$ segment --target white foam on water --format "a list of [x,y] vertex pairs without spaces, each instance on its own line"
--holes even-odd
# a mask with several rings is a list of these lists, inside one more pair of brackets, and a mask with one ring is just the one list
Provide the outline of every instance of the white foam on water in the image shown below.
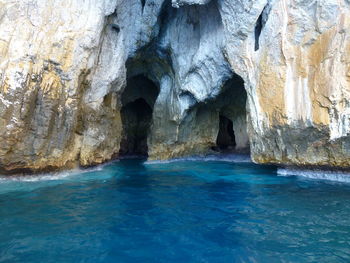
[[[69,176],[74,174],[74,172],[59,172],[61,173],[44,174],[36,175],[10,176],[1,176],[0,178],[0,182],[7,182],[11,181],[16,182],[30,182],[45,181],[60,180],[65,178]],[[78,173],[78,171],[75,172]]]
[[50,181],[56,181],[66,179],[73,176],[80,175],[86,173],[98,171],[101,171],[108,163],[101,165],[92,168],[82,169],[76,169],[57,172],[26,175],[12,175],[8,176],[0,174],[0,184],[6,182],[29,182]]
[[249,155],[239,154],[220,154],[216,155],[195,156],[180,158],[176,158],[168,160],[157,160],[147,161],[143,164],[164,164],[176,162],[191,161],[221,161],[225,162],[242,163],[252,163],[252,161]]
[[299,176],[311,179],[323,180],[339,182],[346,183],[350,183],[350,173],[348,172],[337,171],[317,170],[319,169],[311,170],[295,169],[283,168],[279,168],[276,173],[280,176]]
[[69,182],[85,182],[93,180],[97,180],[105,182],[111,177],[116,175],[108,171],[108,167],[106,170],[107,172],[100,172],[105,169],[105,167],[111,163],[100,165],[92,168],[84,169],[74,169],[74,170],[40,174],[28,175],[11,175],[13,176],[0,175],[0,194],[16,191],[24,191],[26,192],[35,190],[44,187],[53,186]]

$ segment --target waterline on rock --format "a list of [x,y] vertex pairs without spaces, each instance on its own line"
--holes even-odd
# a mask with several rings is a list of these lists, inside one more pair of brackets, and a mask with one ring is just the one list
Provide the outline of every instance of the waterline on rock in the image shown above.
[[32,182],[43,181],[60,180],[75,174],[81,173],[83,171],[76,169],[78,170],[60,172],[54,173],[48,173],[37,175],[25,175],[15,176],[17,175],[11,176],[1,176],[0,179],[0,183],[12,181],[17,182],[21,181],[22,182]]
[[321,180],[334,181],[344,183],[350,183],[350,172],[334,171],[321,170],[317,169],[313,170],[308,170],[293,168],[294,169],[286,168],[279,168],[276,173],[280,176],[299,176],[311,179]]
[[67,183],[81,182],[85,182],[97,180],[102,181],[108,180],[112,175],[111,173],[106,173],[106,171],[113,170],[113,166],[119,161],[113,161],[97,166],[89,168],[83,168],[66,171],[48,173],[25,175],[14,175],[10,176],[0,175],[0,194],[4,194],[9,192],[18,191],[32,191],[41,188],[49,186],[54,186]]
[[4,175],[0,175],[0,183],[5,182],[27,182],[48,181],[61,180],[71,176],[84,174],[87,173],[101,171],[105,168],[103,167],[111,163],[105,163],[107,164],[103,164],[90,168],[79,168],[71,170],[67,170],[58,172],[45,173],[25,175],[14,175],[8,176]]
[[190,157],[177,158],[166,160],[154,160],[146,161],[145,164],[160,164],[164,163],[164,164],[176,162],[191,161],[202,161],[206,162],[211,161],[219,161],[237,163],[252,163],[252,161],[249,155],[243,154],[211,154],[213,155],[189,156]]

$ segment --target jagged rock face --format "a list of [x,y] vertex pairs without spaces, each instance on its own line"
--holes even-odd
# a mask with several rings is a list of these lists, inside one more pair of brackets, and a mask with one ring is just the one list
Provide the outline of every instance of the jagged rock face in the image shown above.
[[98,60],[102,33],[104,29],[105,17],[114,11],[115,4],[110,1],[83,1],[73,1],[62,3],[62,1],[0,1],[0,160],[1,166],[8,170],[29,168],[38,169],[71,165],[79,158],[83,133],[83,94],[88,84],[87,77],[94,68]]
[[[259,49],[246,55],[229,53],[229,59],[233,68],[245,79],[249,100],[248,104],[250,109],[250,130],[252,154],[254,160],[261,163],[274,163],[294,165],[321,165],[339,167],[346,167],[350,166],[349,107],[350,92],[349,63],[350,59],[349,52],[349,11],[350,6],[348,1],[273,1],[264,10],[262,16],[262,28],[259,41]],[[241,67],[235,62],[242,58],[246,67]],[[249,35],[246,44],[252,46],[253,39],[249,40]]]
[[[152,109],[152,119],[142,127],[150,127],[146,134],[148,138],[148,154],[151,159],[163,159],[209,152],[216,144],[220,123],[220,116],[230,119],[234,130],[237,150],[247,148],[250,140],[251,155],[256,162],[301,165],[327,165],[337,167],[350,167],[349,117],[350,113],[350,82],[349,0],[312,0],[308,1],[286,0],[242,0],[94,0],[84,1],[26,0],[20,1],[0,0],[0,165],[4,171],[17,171],[21,169],[42,170],[100,163],[119,156],[121,144],[125,144],[125,127],[130,127],[128,118],[121,114],[127,97],[134,101],[143,99]],[[131,80],[139,75],[145,77],[157,87],[159,94],[155,100],[149,98],[147,87],[132,88]],[[131,127],[141,127],[134,122]]]

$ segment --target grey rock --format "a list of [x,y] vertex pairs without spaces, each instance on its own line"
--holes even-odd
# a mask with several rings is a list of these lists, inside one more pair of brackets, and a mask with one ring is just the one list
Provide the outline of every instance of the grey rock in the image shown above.
[[[350,129],[350,80],[349,1],[329,0],[298,1],[284,0],[143,0],[91,0],[87,1],[29,0],[18,1],[0,0],[0,167],[5,172],[25,170],[38,171],[101,163],[119,156],[121,144],[127,146],[125,130],[135,127],[146,127],[149,159],[163,159],[195,154],[206,154],[216,148],[220,125],[220,116],[230,120],[235,134],[235,151],[245,150],[250,147],[253,160],[260,163],[272,163],[292,165],[350,167],[349,137]],[[135,123],[138,118],[125,118],[123,110],[130,102],[143,98],[153,110],[150,123],[139,126]],[[158,91],[156,96],[140,83],[136,89],[132,81],[139,76],[143,76],[153,83]]]

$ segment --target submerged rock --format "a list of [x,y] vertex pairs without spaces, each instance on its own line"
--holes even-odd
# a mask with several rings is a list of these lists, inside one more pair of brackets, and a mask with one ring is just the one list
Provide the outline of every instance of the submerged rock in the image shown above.
[[[217,148],[217,142],[227,142],[227,147],[236,151],[246,150],[249,146],[253,160],[260,163],[350,167],[350,75],[349,2],[345,0],[309,1],[275,0],[171,0],[91,0],[87,1],[27,0],[18,1],[0,0],[0,168],[6,172],[22,170],[36,171],[102,163],[121,154],[147,151],[150,159],[164,159],[211,152]],[[138,116],[147,116],[138,123],[138,118],[124,114],[135,110],[125,110],[128,104],[142,99],[147,104]],[[234,132],[219,132],[220,127],[227,127]],[[145,82],[132,83],[135,78],[146,78]],[[218,134],[225,134],[226,138],[218,138]],[[153,85],[157,92],[147,89]],[[219,122],[227,118],[226,125]]]

